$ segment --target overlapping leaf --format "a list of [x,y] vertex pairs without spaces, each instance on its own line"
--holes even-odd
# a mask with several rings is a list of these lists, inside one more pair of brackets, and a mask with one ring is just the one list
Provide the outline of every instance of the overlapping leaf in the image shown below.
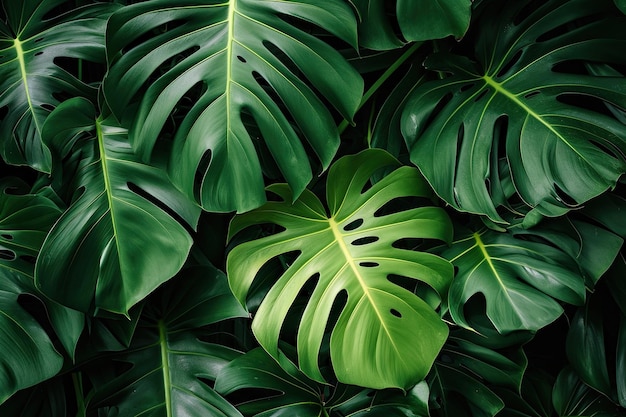
[[68,0],[46,0],[24,1],[2,0],[3,15],[0,10],[0,116],[0,153],[7,162],[15,164],[27,164],[41,171],[49,172],[51,168],[51,154],[41,141],[43,124],[51,109],[59,103],[58,94],[83,95],[94,95],[96,91],[59,66],[60,59],[86,60],[101,63],[105,61],[104,30],[108,16],[120,6],[114,3],[101,3],[83,7],[61,15],[51,14]]
[[94,389],[89,396],[88,410],[117,417],[146,416],[216,416],[241,417],[240,413],[229,403],[212,389],[206,381],[214,381],[220,370],[241,354],[224,346],[203,341],[209,332],[202,327],[233,317],[242,317],[245,313],[230,292],[224,274],[211,267],[196,267],[183,270],[174,287],[168,284],[159,292],[160,300],[155,297],[146,309],[129,349],[114,355],[112,359],[104,358],[90,375]]
[[[388,3],[375,0],[352,0],[361,15],[359,43],[368,48],[375,49],[390,49],[399,47],[408,41],[422,41],[441,38],[452,35],[459,39],[464,35],[469,26],[471,11],[471,0],[424,0],[420,1],[408,0],[396,0],[395,5],[395,16],[389,19]],[[396,24],[400,27],[401,37],[395,31]],[[396,18],[397,23],[391,21]]]
[[64,360],[54,347],[50,338],[39,322],[20,305],[18,298],[25,294],[39,295],[35,289],[32,280],[33,268],[32,261],[37,255],[39,247],[52,223],[60,214],[59,209],[47,198],[31,194],[17,195],[8,194],[7,190],[20,188],[19,182],[4,179],[0,184],[0,349],[3,353],[0,358],[0,404],[18,390],[34,385],[54,376],[61,368]]
[[[442,52],[429,57],[426,67],[445,75],[442,79],[424,83],[414,90],[403,115],[403,132],[414,163],[418,166],[439,195],[456,209],[483,214],[498,222],[504,221],[497,210],[499,206],[510,206],[510,198],[521,200],[541,214],[551,216],[560,215],[611,188],[625,169],[626,136],[623,125],[608,108],[626,108],[626,89],[623,75],[615,71],[610,74],[594,74],[588,65],[597,63],[624,65],[626,56],[614,52],[626,48],[626,37],[622,28],[626,21],[610,0],[591,2],[584,0],[551,0],[536,8],[527,1],[514,2],[483,1],[478,4],[474,24],[475,32],[459,45],[459,54]],[[503,192],[503,183],[510,177],[515,188],[516,197]]]
[[[196,97],[177,130],[170,171],[177,184],[200,201],[205,209],[213,211],[245,211],[259,206],[265,201],[263,177],[255,146],[267,147],[297,197],[313,176],[302,138],[306,140],[325,168],[329,165],[339,144],[339,137],[331,113],[319,96],[323,96],[347,119],[351,118],[360,101],[363,85],[361,78],[334,48],[307,32],[306,27],[317,26],[352,45],[356,46],[356,20],[348,5],[340,0],[329,0],[322,3],[313,0],[285,1],[233,0],[228,2],[209,0],[153,0],[126,7],[112,17],[107,30],[107,49],[112,66],[105,84],[105,94],[114,111],[120,115],[124,114],[135,96],[145,87],[130,135],[136,148],[147,157],[168,117],[182,97],[191,92]],[[262,144],[247,131],[245,119],[252,119],[262,134]],[[199,186],[193,181],[200,177]]]
[[309,379],[301,373],[293,363],[281,356],[280,365],[261,348],[257,348],[235,359],[222,369],[216,381],[215,389],[223,395],[229,395],[241,390],[253,393],[251,398],[246,398],[237,406],[245,416],[265,417],[286,415],[303,416],[323,416],[338,417],[342,416],[395,417],[428,417],[428,385],[422,381],[405,394],[397,390],[375,392],[369,389],[340,385],[332,389]]
[[450,288],[448,303],[450,313],[455,322],[466,327],[471,327],[465,316],[464,309],[466,303],[475,295],[482,294],[486,302],[486,314],[499,332],[504,333],[519,330],[537,330],[552,322],[563,313],[563,309],[557,300],[580,306],[585,300],[585,281],[583,273],[572,257],[565,252],[545,243],[519,239],[510,234],[491,231],[481,231],[464,236],[452,244],[450,248],[443,251],[442,256],[451,261],[458,269]]
[[[164,171],[138,162],[128,143],[126,130],[116,125],[111,119],[103,120],[97,116],[93,105],[85,99],[75,98],[62,103],[49,117],[44,129],[46,139],[53,149],[65,154],[76,142],[82,147],[84,156],[73,184],[77,192],[71,205],[51,230],[43,245],[36,267],[36,283],[44,293],[63,304],[82,311],[87,311],[92,307],[126,315],[131,307],[179,271],[187,257],[192,240],[183,223],[195,227],[200,210],[170,183]],[[77,142],[81,131],[88,134],[88,139]]]
[[[234,218],[230,232],[231,236],[251,225],[273,223],[286,230],[235,247],[228,256],[227,267],[230,285],[238,299],[244,304],[251,285],[258,271],[270,260],[285,253],[298,251],[297,257],[272,287],[258,309],[252,325],[254,333],[261,344],[272,356],[278,357],[277,347],[280,330],[292,305],[305,285],[315,284],[299,325],[297,347],[300,367],[308,377],[319,381],[324,380],[318,365],[318,357],[331,310],[343,293],[347,299],[333,328],[330,340],[330,355],[335,373],[341,382],[370,387],[410,387],[425,376],[447,335],[447,328],[430,305],[414,294],[389,280],[389,274],[405,276],[429,284],[441,297],[445,295],[452,271],[449,263],[431,254],[397,248],[393,246],[396,241],[411,238],[449,240],[452,226],[441,208],[426,206],[385,214],[384,207],[394,200],[411,197],[428,197],[431,192],[415,168],[399,167],[398,162],[386,152],[372,149],[340,159],[330,170],[327,185],[327,198],[330,209],[330,218],[317,197],[307,189],[292,206],[293,195],[286,185],[272,185],[267,190],[280,197],[281,201],[271,202],[256,210]],[[391,173],[364,191],[372,175],[395,168]]]

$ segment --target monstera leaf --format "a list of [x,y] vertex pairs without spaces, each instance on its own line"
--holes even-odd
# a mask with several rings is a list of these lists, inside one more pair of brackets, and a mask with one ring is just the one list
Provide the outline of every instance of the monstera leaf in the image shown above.
[[519,239],[508,233],[485,230],[460,237],[450,248],[443,251],[442,256],[451,261],[458,269],[450,288],[448,303],[451,316],[458,325],[471,328],[463,310],[469,299],[478,294],[482,294],[486,302],[486,314],[499,332],[504,333],[519,330],[537,330],[552,322],[562,314],[563,309],[557,300],[581,306],[585,298],[585,282],[583,273],[574,259],[565,252],[546,243]]
[[[45,294],[65,305],[81,311],[87,311],[92,307],[126,315],[129,309],[153,290],[178,272],[186,260],[192,241],[184,223],[191,227],[195,227],[200,210],[171,184],[163,170],[140,163],[136,159],[128,143],[126,130],[116,125],[110,118],[105,120],[98,118],[92,104],[83,98],[74,98],[63,103],[50,115],[44,127],[44,135],[52,149],[64,154],[73,146],[83,146],[84,157],[78,170],[74,186],[78,191],[70,207],[53,227],[43,245],[36,267],[36,283]],[[88,135],[86,140],[77,141],[81,132]]]
[[[233,360],[220,371],[214,388],[223,395],[229,395],[241,390],[247,390],[248,395],[238,407],[244,415],[252,415],[256,417],[265,417],[285,415],[306,416],[326,416],[337,417],[341,416],[396,417],[428,417],[428,385],[423,380],[404,395],[396,390],[374,392],[369,389],[340,385],[334,388],[330,394],[326,395],[328,388],[309,379],[301,373],[293,363],[281,356],[280,365],[261,348],[257,348]],[[253,396],[249,393],[256,393],[260,398]]]
[[63,358],[54,347],[50,338],[39,322],[20,305],[19,297],[26,294],[43,298],[35,289],[32,281],[33,267],[31,259],[37,256],[38,249],[52,223],[60,214],[59,209],[47,198],[36,195],[10,195],[7,191],[21,188],[19,182],[3,180],[0,184],[0,348],[3,353],[0,358],[0,403],[19,390],[39,383],[55,375],[63,366]]
[[[228,2],[209,0],[152,0],[127,7],[112,16],[107,29],[107,49],[112,66],[104,85],[108,102],[118,115],[125,114],[135,96],[145,87],[130,133],[134,145],[144,157],[148,157],[162,128],[179,101],[189,92],[194,98],[176,133],[170,173],[180,187],[198,198],[204,208],[211,211],[244,211],[260,206],[265,200],[263,175],[255,146],[268,149],[297,197],[313,176],[303,138],[318,156],[324,169],[330,164],[339,144],[337,129],[331,113],[322,100],[321,95],[349,120],[360,103],[363,86],[360,76],[335,49],[310,33],[309,29],[316,26],[352,45],[356,46],[356,20],[348,4],[340,0],[329,0],[322,3],[313,0],[285,1],[233,0]],[[246,129],[249,121],[262,133],[262,141]]]
[[[407,0],[396,0],[395,17],[397,23],[393,21],[388,17],[387,3],[375,0],[354,0],[353,2],[357,8],[361,17],[361,21],[359,29],[359,43],[367,48],[376,49],[390,49],[400,47],[407,41],[421,41],[441,38],[452,35],[459,39],[464,35],[469,26],[471,11],[471,0],[425,0],[421,1]],[[403,39],[399,38],[395,30],[396,24],[399,26]]]
[[[626,56],[614,52],[626,46],[626,36],[622,29],[626,19],[615,9],[612,1],[552,0],[536,7],[527,1],[508,3],[488,0],[480,2],[476,10],[475,33],[467,36],[468,43],[461,42],[459,54],[444,52],[432,55],[424,65],[447,76],[421,84],[412,93],[405,110],[402,130],[411,153],[411,159],[420,169],[439,196],[458,210],[484,214],[496,222],[504,222],[497,209],[520,199],[537,213],[549,216],[560,215],[613,187],[625,168],[626,137],[624,127],[605,104],[623,109],[626,105],[626,91],[622,76],[593,75],[587,71],[586,63],[625,64]],[[507,180],[513,182],[515,196],[503,191]]]
[[224,274],[210,266],[186,268],[174,279],[175,283],[168,283],[150,299],[129,349],[102,359],[89,376],[94,388],[88,396],[89,402],[86,409],[105,415],[124,417],[131,416],[213,416],[242,417],[237,410],[211,388],[207,381],[214,381],[220,370],[241,354],[225,346],[202,341],[210,333],[203,327],[225,319],[244,316],[245,312],[230,293]]
[[47,0],[23,1],[1,0],[5,15],[0,11],[0,76],[0,153],[7,162],[15,164],[27,164],[41,171],[49,172],[51,168],[51,154],[41,141],[41,133],[44,122],[51,109],[59,103],[58,95],[62,94],[94,96],[96,91],[59,66],[59,62],[64,59],[86,60],[101,63],[105,61],[104,30],[108,16],[120,6],[113,3],[103,3],[82,7],[68,13],[55,15],[54,10],[68,3],[74,4],[65,0]]
[[[330,336],[330,356],[336,376],[341,382],[376,388],[389,387],[409,388],[425,376],[447,336],[447,327],[430,305],[409,291],[390,281],[390,274],[408,277],[426,283],[444,297],[452,274],[451,265],[435,255],[393,247],[401,239],[450,239],[451,223],[442,208],[424,206],[385,214],[390,202],[409,197],[429,197],[431,192],[415,168],[399,167],[399,163],[385,151],[372,149],[340,159],[330,170],[327,183],[327,199],[330,210],[330,218],[316,196],[308,190],[292,205],[293,194],[285,184],[272,185],[267,189],[282,201],[270,202],[256,210],[232,219],[230,236],[252,225],[272,223],[286,230],[235,247],[228,256],[227,267],[230,286],[243,305],[257,272],[269,261],[285,253],[297,251],[297,256],[268,292],[255,315],[252,328],[261,345],[276,359],[279,334],[291,306],[305,285],[315,284],[302,316],[298,331],[297,347],[300,367],[307,376],[319,381],[324,380],[318,365],[318,357],[331,311],[343,295],[348,296]],[[371,176],[384,170],[396,169],[366,190]]]

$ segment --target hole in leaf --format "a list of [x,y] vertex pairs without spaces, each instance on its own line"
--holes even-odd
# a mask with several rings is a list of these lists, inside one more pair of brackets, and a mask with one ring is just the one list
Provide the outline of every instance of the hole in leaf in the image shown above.
[[40,37],[38,38],[33,42],[38,43],[44,40],[44,37]]
[[55,108],[52,104],[46,103],[42,103],[41,105],[40,103],[40,107],[50,112],[52,112]]
[[466,91],[474,87],[475,85],[475,83],[467,83],[469,84],[464,84],[459,90],[461,93]]
[[391,246],[398,249],[410,250],[414,251],[418,249],[425,241],[425,239],[415,238],[404,238],[396,240]]
[[194,180],[194,196],[196,200],[200,201],[200,190],[206,174],[211,162],[212,158],[212,152],[209,148],[203,155],[199,162],[198,167],[195,173]]
[[557,199],[565,205],[570,207],[574,207],[578,206],[578,203],[562,189],[560,187],[558,184],[554,183],[554,185],[555,191],[557,195]]
[[243,57],[241,55],[237,55],[237,58],[240,62],[245,63],[248,61]]
[[42,51],[38,51],[40,52],[37,52],[33,55],[35,56],[39,56],[43,54],[44,52]]
[[364,221],[364,220],[360,218],[355,220],[354,220],[343,227],[344,231],[352,231],[356,229],[362,225]]
[[426,197],[410,196],[404,196],[402,197],[397,197],[392,199],[375,211],[374,216],[376,217],[380,217],[413,209],[417,207],[424,206],[432,206],[432,201]]
[[[508,127],[509,123],[509,119],[508,115],[500,115],[494,124],[494,141],[493,141],[495,149],[492,149],[492,153],[498,160],[506,157],[506,143]],[[495,169],[494,165],[495,161],[492,160],[493,169]]]
[[252,388],[245,388],[239,389],[229,394],[224,396],[227,401],[236,406],[247,403],[252,401],[267,400],[274,398],[283,396],[285,394],[279,391],[267,388],[259,387]]
[[0,259],[3,260],[7,260],[12,261],[16,259],[16,254],[12,251],[5,249],[0,249]]
[[490,92],[490,90],[489,88],[485,88],[474,98],[474,102],[478,102]]
[[330,354],[330,336],[337,323],[338,320],[341,313],[347,304],[348,298],[348,294],[346,290],[341,290],[337,295],[333,302],[324,331],[324,338],[323,338],[318,359],[318,367],[323,370],[326,369],[333,370]]
[[[540,7],[548,1],[546,0],[536,0],[530,2],[520,9],[517,13],[512,20],[514,25],[519,25],[523,21],[529,17],[536,9]],[[521,6],[523,3],[520,2],[517,6]]]
[[29,255],[21,255],[20,254],[19,259],[30,264],[34,265],[36,262],[36,257]]
[[416,279],[401,275],[394,274],[390,274],[387,276],[387,280],[392,283],[410,291],[414,292],[418,282]]
[[520,50],[515,53],[515,55],[509,59],[496,75],[497,78],[501,78],[510,75],[509,73],[514,66],[519,62],[522,56],[524,50]]
[[73,10],[74,7],[72,2],[63,1],[61,2],[56,2],[58,5],[47,12],[45,14],[42,18],[43,21],[53,19]]
[[524,96],[525,99],[529,99],[533,97],[537,96],[541,94],[541,92],[540,90],[536,90],[528,93]]
[[370,236],[366,237],[363,237],[355,240],[350,244],[357,246],[365,245],[373,243],[379,240],[379,237],[375,236]]
[[610,113],[606,105],[605,101],[597,97],[592,96],[588,95],[569,93],[571,94],[561,94],[557,96],[557,101],[564,104],[574,106],[580,108],[586,109],[594,112],[604,114],[613,117]]
[[572,23],[568,22],[564,24],[550,30],[542,34],[536,38],[536,42],[545,42],[556,38],[571,31],[571,24]]
[[[280,340],[286,341],[289,344],[296,346],[298,329],[299,329],[303,313],[306,306],[319,281],[320,274],[318,273],[312,275],[300,289],[294,301],[290,307],[280,330]],[[272,276],[273,280],[276,281],[276,276]]]
[[375,267],[379,266],[379,263],[375,262],[360,262],[359,265],[363,267],[369,267],[367,268]]
[[395,309],[390,309],[390,313],[394,316],[398,318],[402,318],[402,314],[397,310]]
[[143,198],[160,209],[171,217],[177,222],[184,227],[187,232],[192,236],[195,234],[195,231],[191,225],[175,210],[167,205],[163,202],[134,183],[130,182],[127,182],[127,186],[129,190]]
[[8,234],[1,234],[0,236],[5,239],[8,240],[13,240],[13,236]]
[[607,155],[611,155],[617,158],[623,158],[624,154],[620,150],[619,148],[612,143],[608,141],[606,141],[603,143],[598,140],[590,139],[589,142],[595,146]]

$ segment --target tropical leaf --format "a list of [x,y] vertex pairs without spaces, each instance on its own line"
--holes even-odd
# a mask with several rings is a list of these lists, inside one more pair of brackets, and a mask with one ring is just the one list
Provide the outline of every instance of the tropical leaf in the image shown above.
[[[414,294],[389,280],[389,274],[404,276],[429,284],[443,298],[452,274],[451,265],[435,255],[393,247],[394,243],[404,238],[450,240],[451,223],[441,208],[425,206],[384,214],[391,201],[412,197],[429,197],[431,192],[415,168],[403,167],[389,154],[381,150],[371,149],[339,160],[330,170],[327,182],[327,199],[330,210],[330,218],[317,197],[307,190],[292,204],[293,195],[286,184],[268,186],[268,191],[278,196],[281,201],[271,202],[256,210],[234,218],[231,224],[230,237],[251,225],[273,223],[286,230],[236,246],[228,255],[227,268],[230,285],[237,298],[244,304],[252,283],[259,270],[273,258],[297,250],[296,258],[269,291],[255,315],[252,328],[261,345],[274,357],[279,357],[277,348],[280,330],[299,292],[307,283],[314,286],[299,324],[297,345],[300,369],[313,380],[324,381],[317,362],[326,326],[333,326],[330,342],[330,356],[336,376],[341,382],[375,388],[392,387],[408,388],[424,378],[447,336],[447,327],[430,305]],[[329,323],[329,314],[344,293],[347,298],[336,323]],[[384,170],[394,170],[365,191],[371,176]]]
[[62,378],[53,378],[28,389],[21,390],[6,401],[0,405],[0,414],[13,417],[68,417],[66,398],[67,394],[65,391]]
[[[622,28],[626,19],[616,11],[612,1],[590,2],[586,0],[551,0],[538,6],[528,1],[515,2],[481,1],[475,10],[474,33],[459,45],[459,53],[440,52],[428,58],[425,65],[445,77],[421,84],[412,93],[403,116],[403,132],[413,160],[439,195],[455,209],[488,215],[495,222],[504,222],[497,208],[510,206],[519,198],[537,213],[548,216],[560,215],[613,187],[625,168],[626,137],[623,125],[604,104],[620,108],[626,107],[626,89],[623,75],[603,76],[587,72],[586,63],[625,64],[625,56],[614,52],[626,46],[626,37]],[[502,192],[504,182],[510,179],[515,187],[513,196]]]
[[[21,306],[20,297],[26,295],[41,297],[34,287],[32,279],[33,271],[32,261],[37,255],[38,249],[53,221],[59,216],[60,212],[54,204],[44,197],[35,195],[12,195],[7,191],[19,189],[21,183],[4,179],[0,183],[0,349],[3,353],[0,359],[0,404],[20,389],[32,386],[52,377],[59,372],[63,364],[63,358],[56,350],[49,336],[40,323],[27,311]],[[72,338],[68,332],[67,338]]]
[[263,417],[293,415],[300,416],[323,416],[338,417],[342,416],[395,417],[428,417],[428,385],[423,380],[405,394],[397,390],[377,391],[351,386],[338,385],[332,389],[309,379],[299,371],[297,367],[282,354],[280,358],[280,365],[261,348],[257,348],[235,359],[222,369],[216,381],[215,389],[223,395],[233,395],[242,390],[248,393],[244,401],[237,406],[245,416]]
[[[138,162],[129,145],[126,131],[109,118],[105,120],[97,116],[93,105],[85,99],[75,98],[62,103],[49,117],[44,128],[44,138],[54,150],[64,154],[76,143],[83,147],[83,158],[78,169],[74,185],[77,192],[71,205],[54,226],[45,240],[36,267],[35,283],[47,295],[65,305],[81,311],[88,311],[92,307],[126,315],[131,307],[179,271],[186,259],[192,242],[186,226],[195,227],[200,210],[170,183],[164,171]],[[88,136],[79,142],[75,131],[82,131]]]
[[88,396],[89,402],[86,408],[91,412],[98,411],[103,416],[127,417],[140,415],[145,416],[214,416],[242,417],[237,410],[211,388],[207,381],[214,381],[219,371],[241,353],[224,346],[204,341],[210,332],[203,327],[232,317],[241,317],[246,314],[229,291],[224,274],[212,267],[193,267],[182,271],[181,275],[160,290],[146,307],[130,348],[109,357],[104,357],[89,375],[94,388]]
[[[209,0],[153,0],[126,7],[113,15],[107,29],[107,45],[111,68],[104,85],[108,103],[119,116],[127,112],[134,98],[145,86],[130,134],[134,145],[141,155],[148,158],[168,117],[186,93],[194,94],[193,103],[177,129],[170,172],[176,183],[189,194],[197,197],[205,209],[219,212],[251,210],[265,202],[263,175],[255,146],[268,149],[297,197],[312,177],[311,166],[302,139],[306,140],[325,168],[329,165],[339,145],[338,133],[331,113],[319,96],[329,101],[349,121],[360,103],[363,86],[360,76],[333,47],[306,31],[308,27],[318,27],[356,47],[356,20],[350,7],[342,0],[328,0],[321,4],[313,0],[285,1],[233,0],[228,2]],[[245,125],[250,118],[262,135],[262,142],[251,136]]]
[[[471,0],[426,0],[422,1],[406,0],[396,0],[395,5],[395,16],[389,17],[388,5],[384,2],[373,0],[352,0],[360,14],[361,20],[359,28],[359,43],[368,48],[376,50],[398,48],[408,41],[422,41],[441,38],[451,35],[461,39],[469,27],[471,11]],[[396,24],[400,27],[401,37],[395,30]]]
[[245,416],[266,417],[276,415],[293,415],[320,416],[325,415],[323,395],[324,387],[308,378],[297,369],[283,354],[280,358],[281,365],[261,348],[257,348],[235,359],[222,369],[215,382],[215,390],[226,397],[244,388],[249,393],[237,407]]
[[562,370],[558,376],[553,389],[552,398],[553,406],[556,411],[558,416],[569,417],[621,417],[625,414],[619,411],[617,407],[609,400],[604,396],[591,388],[578,378],[575,371],[569,367]]
[[461,368],[438,361],[433,367],[430,378],[429,384],[431,388],[431,415],[445,417],[494,417],[504,406],[503,401],[481,381],[473,375],[467,373]]
[[27,164],[41,171],[51,172],[51,154],[41,140],[43,124],[51,109],[59,103],[59,95],[84,96],[95,96],[95,90],[84,83],[59,65],[59,61],[71,59],[103,63],[105,59],[104,30],[108,16],[120,6],[114,3],[100,3],[78,8],[73,11],[61,14],[55,13],[56,8],[69,5],[68,10],[75,4],[66,0],[47,0],[21,1],[3,0],[0,12],[0,154],[10,164]]
[[612,300],[614,294],[610,294],[601,286],[592,295],[584,307],[579,308],[573,318],[566,340],[566,352],[572,368],[583,382],[622,406],[626,403],[626,384],[624,364],[626,364],[626,315],[621,312],[618,305]]
[[486,304],[486,314],[499,332],[504,333],[520,330],[537,330],[552,322],[562,314],[563,309],[556,299],[575,305],[583,305],[585,298],[585,277],[573,258],[563,251],[546,243],[519,239],[508,233],[484,230],[478,232],[463,234],[450,247],[442,252],[443,257],[450,260],[458,270],[450,288],[448,302],[450,314],[456,323],[467,328],[471,328],[464,311],[466,303],[475,295],[483,294]]

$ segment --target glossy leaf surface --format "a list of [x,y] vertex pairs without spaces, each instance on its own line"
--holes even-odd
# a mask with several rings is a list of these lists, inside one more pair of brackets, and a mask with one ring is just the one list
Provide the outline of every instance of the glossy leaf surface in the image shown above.
[[0,184],[0,349],[3,353],[0,357],[0,404],[17,391],[37,384],[55,375],[63,366],[63,358],[56,350],[49,336],[41,325],[19,302],[20,296],[27,294],[40,297],[32,282],[33,267],[31,259],[35,257],[47,230],[60,213],[57,207],[45,197],[30,194],[22,195],[7,194],[7,190],[15,190],[20,184],[13,181],[3,180]]
[[[626,137],[623,125],[604,105],[612,105],[623,109],[626,105],[626,88],[617,74],[603,76],[588,73],[584,66],[588,63],[625,64],[625,56],[614,52],[626,46],[626,37],[621,29],[626,21],[624,17],[617,14],[612,1],[549,1],[538,8],[525,1],[515,2],[481,1],[476,8],[475,32],[467,37],[466,53],[441,52],[428,58],[425,66],[446,76],[441,79],[424,83],[413,91],[403,117],[403,131],[413,161],[420,169],[438,194],[455,209],[488,215],[495,222],[504,222],[497,208],[511,206],[511,199],[519,199],[542,215],[553,216],[560,215],[613,187],[625,168]],[[516,197],[502,190],[510,176]]]
[[428,417],[428,385],[424,382],[420,382],[405,394],[397,390],[377,391],[351,386],[338,385],[331,390],[323,385],[309,379],[298,370],[296,366],[282,355],[280,359],[280,365],[261,348],[257,348],[235,359],[222,369],[216,382],[216,390],[224,395],[230,395],[242,390],[250,394],[238,406],[244,415],[252,415],[256,417],[285,416],[327,416],[332,417],[349,416],[358,417],[362,416],[375,417]]
[[[108,55],[113,65],[105,83],[105,94],[115,113],[124,114],[135,95],[145,84],[148,90],[143,94],[130,134],[135,146],[144,157],[150,154],[161,129],[181,98],[190,92],[197,95],[177,130],[170,172],[180,188],[197,197],[205,209],[220,212],[235,211],[242,212],[259,206],[265,201],[263,177],[255,146],[267,147],[297,197],[313,176],[303,139],[308,143],[326,169],[340,144],[333,116],[318,95],[325,97],[345,118],[351,119],[361,99],[363,81],[336,50],[295,23],[299,21],[321,28],[351,45],[356,46],[356,20],[348,5],[341,0],[328,0],[323,4],[310,0],[288,1],[232,0],[228,2],[190,0],[152,0],[128,7],[113,16],[107,30]],[[261,131],[262,139],[251,136],[245,125],[246,116]],[[142,36],[163,26],[168,28],[144,40]],[[164,68],[154,81],[149,77],[159,68]],[[197,175],[200,179],[199,185],[193,184]]]
[[451,285],[448,302],[451,316],[457,324],[471,328],[465,317],[464,306],[475,294],[483,294],[486,304],[486,314],[499,332],[505,333],[517,330],[537,330],[549,324],[562,314],[563,310],[558,300],[581,306],[585,298],[585,284],[583,274],[569,255],[550,245],[516,238],[509,234],[491,231],[481,231],[461,238],[453,243],[452,247],[443,251],[442,255],[458,267],[458,271]]
[[216,416],[241,417],[240,413],[209,386],[206,381],[213,381],[221,369],[238,356],[238,352],[221,345],[206,342],[201,339],[209,335],[209,331],[202,327],[222,320],[242,316],[244,312],[229,291],[226,279],[222,273],[211,267],[197,267],[183,270],[180,277],[175,277],[176,287],[169,283],[157,293],[155,298],[145,312],[129,349],[113,355],[112,359],[103,358],[99,368],[89,376],[94,387],[87,409],[116,417],[145,416]]
[[[44,129],[52,148],[63,153],[77,141],[76,128],[88,134],[88,138],[79,142],[84,156],[77,171],[74,186],[78,191],[70,207],[57,222],[44,242],[36,268],[36,283],[45,294],[65,305],[81,311],[87,311],[92,307],[126,315],[131,307],[179,271],[187,257],[192,240],[184,225],[195,227],[200,210],[171,184],[163,170],[138,162],[127,140],[127,132],[110,119],[102,120],[98,118],[91,103],[81,97],[63,102],[50,117]],[[72,121],[69,129],[67,119]]]
[[[424,0],[420,1],[408,0],[399,0],[390,3],[395,3],[395,16],[390,17],[385,2],[374,0],[353,0],[360,14],[361,20],[359,30],[360,44],[371,49],[390,49],[399,47],[408,41],[422,41],[442,38],[451,35],[459,39],[464,35],[469,26],[471,11],[471,2],[467,0]],[[399,26],[402,35],[400,39],[395,30],[396,25]],[[390,19],[396,19],[395,23]]]
[[52,13],[55,9],[69,3],[65,0],[47,0],[25,1],[2,0],[2,6],[5,16],[0,13],[0,110],[6,109],[6,114],[0,118],[0,153],[7,162],[14,164],[27,164],[41,171],[49,172],[52,167],[50,153],[41,140],[43,124],[51,109],[59,103],[59,94],[68,94],[72,96],[95,95],[95,91],[60,66],[58,61],[69,58],[74,62],[81,60],[103,63],[105,59],[104,42],[104,30],[108,16],[119,7],[113,3],[101,3],[83,7],[64,14]]
[[[309,282],[315,285],[298,329],[298,352],[300,369],[314,380],[324,380],[318,366],[318,356],[331,309],[340,295],[345,293],[347,300],[333,329],[330,341],[330,353],[334,371],[341,382],[370,387],[410,387],[425,376],[447,335],[447,328],[428,304],[414,294],[389,280],[389,274],[402,275],[427,284],[444,297],[452,272],[451,265],[435,255],[396,248],[393,242],[408,238],[451,239],[451,224],[441,208],[423,206],[384,215],[381,208],[394,199],[405,197],[430,197],[430,190],[414,168],[400,167],[395,159],[382,150],[368,150],[355,155],[342,158],[330,169],[327,185],[327,199],[330,210],[330,218],[317,197],[308,190],[292,205],[293,196],[286,185],[272,185],[267,190],[280,197],[281,201],[271,202],[252,212],[235,217],[231,225],[230,236],[254,224],[273,223],[285,229],[281,232],[239,245],[228,255],[227,268],[231,289],[243,305],[258,270],[271,259],[291,251],[298,251],[298,256],[274,284],[256,312],[252,326],[259,343],[274,357],[278,356],[277,345],[280,330],[300,290]],[[395,170],[363,192],[371,176],[383,169]],[[416,331],[405,331],[412,326]]]

